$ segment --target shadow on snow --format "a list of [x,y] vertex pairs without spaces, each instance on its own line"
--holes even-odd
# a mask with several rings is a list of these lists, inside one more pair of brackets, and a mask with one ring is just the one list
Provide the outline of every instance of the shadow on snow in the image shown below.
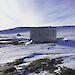
[[70,47],[74,47],[75,49],[75,41],[71,40],[64,40],[66,41],[61,41],[56,43],[56,44],[66,46]]
[[55,54],[62,54],[60,53],[32,53],[32,54],[26,57],[24,57],[21,59],[32,58],[36,56],[43,55]]

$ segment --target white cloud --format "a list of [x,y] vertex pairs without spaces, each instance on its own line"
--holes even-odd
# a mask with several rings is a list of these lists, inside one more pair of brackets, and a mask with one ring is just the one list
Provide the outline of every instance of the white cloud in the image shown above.
[[[43,4],[40,4],[39,12],[40,12],[40,14],[42,14],[42,22],[44,26],[44,24],[46,25],[47,23],[48,25],[74,25],[75,23],[74,20],[75,18],[74,17],[75,17],[75,10],[74,10],[74,4],[73,3],[74,1],[73,0],[55,0],[55,1],[54,0],[47,0],[47,1],[44,0],[45,2]],[[39,5],[40,2],[40,0],[39,0],[39,3],[37,5]],[[43,0],[42,0],[43,1]]]
[[39,19],[37,15],[34,13],[36,13],[34,9],[32,8],[35,7],[33,3],[33,0],[32,0],[32,4],[30,1],[31,0],[21,0],[23,1],[19,0],[0,0],[0,9],[1,7],[0,12],[0,30],[2,30],[15,27],[20,27],[25,26],[23,27],[28,26],[32,26],[37,24]]
[[2,30],[15,27],[21,27],[34,26],[38,26],[53,25],[71,25],[73,24],[74,26],[75,22],[75,15],[74,17],[75,13],[74,7],[73,0],[54,0],[56,1],[52,0],[36,0],[38,1],[34,0],[0,0],[0,30]]

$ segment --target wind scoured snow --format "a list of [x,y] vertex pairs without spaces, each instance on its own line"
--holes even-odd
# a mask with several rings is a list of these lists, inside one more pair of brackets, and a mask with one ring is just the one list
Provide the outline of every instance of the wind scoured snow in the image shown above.
[[[75,27],[60,27],[62,28],[57,28],[57,39],[58,37],[61,38],[63,37],[65,40],[54,43],[37,44],[20,45],[0,45],[0,64],[4,64],[5,63],[14,61],[16,59],[22,58],[28,63],[34,60],[47,57],[50,58],[59,58],[57,57],[65,59],[64,60],[63,64],[61,64],[61,66],[70,67],[68,68],[75,69]],[[22,37],[27,39],[27,36],[29,39],[29,32],[25,33],[20,33],[25,36]],[[41,73],[37,75],[53,75],[54,74],[50,74],[47,72],[41,72]],[[38,74],[31,73],[33,74],[28,74],[31,75],[36,75]],[[12,34],[15,36],[16,36],[16,34]],[[10,35],[12,35],[11,33]]]

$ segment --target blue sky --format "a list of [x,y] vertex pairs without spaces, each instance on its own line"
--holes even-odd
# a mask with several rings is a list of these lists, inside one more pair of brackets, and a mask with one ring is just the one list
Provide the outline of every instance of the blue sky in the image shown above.
[[1,30],[17,27],[24,27],[39,26],[57,26],[61,25],[59,26],[66,25],[75,25],[75,0],[0,0],[0,30]]

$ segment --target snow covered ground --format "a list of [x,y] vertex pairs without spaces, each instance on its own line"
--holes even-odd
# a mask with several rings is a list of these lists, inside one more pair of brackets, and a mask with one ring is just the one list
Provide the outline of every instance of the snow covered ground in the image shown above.
[[[75,27],[58,27],[57,30],[57,38],[62,38],[63,36],[64,40],[65,41],[61,41],[54,43],[50,43],[40,44],[36,44],[22,45],[0,45],[0,64],[4,64],[5,63],[14,61],[16,59],[20,58],[24,58],[26,62],[30,62],[36,59],[47,57],[51,58],[55,58],[59,57],[64,59],[64,60],[63,64],[60,65],[63,66],[63,65],[67,67],[74,69],[75,69]],[[29,39],[29,32],[23,32],[21,33],[23,36],[23,38]],[[15,32],[14,34],[4,34],[2,35],[1,33],[1,36],[9,36],[16,37],[16,36]],[[40,73],[39,75],[48,75],[48,73],[44,72],[42,74]],[[28,75],[32,75],[34,74],[30,74]],[[37,75],[38,74],[35,74],[33,75]],[[16,38],[21,38],[19,37],[18,37]],[[53,75],[52,73],[51,75]]]

